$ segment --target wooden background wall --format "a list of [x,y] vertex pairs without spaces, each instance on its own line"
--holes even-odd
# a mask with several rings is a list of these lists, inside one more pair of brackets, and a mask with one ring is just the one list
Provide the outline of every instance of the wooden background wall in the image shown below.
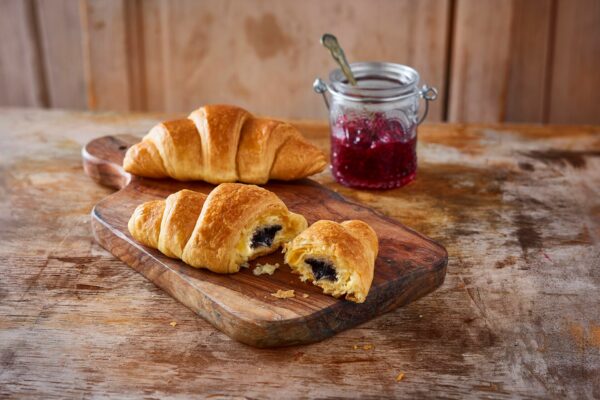
[[249,108],[256,113],[286,117],[323,118],[327,115],[322,102],[311,90],[315,76],[325,77],[334,62],[317,41],[324,31],[336,33],[351,60],[385,60],[413,65],[420,71],[424,81],[439,88],[441,95],[434,108],[430,119],[466,122],[501,122],[600,123],[600,0],[307,0],[299,1],[255,0],[0,0],[0,106],[27,106],[101,110],[189,111],[201,103],[232,102]]

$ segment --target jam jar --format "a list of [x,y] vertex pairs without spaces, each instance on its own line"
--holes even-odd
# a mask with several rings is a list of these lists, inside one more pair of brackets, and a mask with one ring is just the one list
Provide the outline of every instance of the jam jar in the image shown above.
[[[428,86],[418,87],[420,78],[416,70],[408,66],[390,63],[365,62],[350,64],[357,85],[352,86],[339,68],[330,73],[328,83],[318,78],[313,85],[315,91],[322,94],[328,107],[331,132],[331,168],[333,176],[339,183],[350,187],[370,189],[388,189],[401,187],[412,181],[416,177],[417,159],[416,149],[417,137],[417,126],[425,119],[430,101],[437,97],[436,89]],[[419,98],[425,99],[425,110],[419,118]]]

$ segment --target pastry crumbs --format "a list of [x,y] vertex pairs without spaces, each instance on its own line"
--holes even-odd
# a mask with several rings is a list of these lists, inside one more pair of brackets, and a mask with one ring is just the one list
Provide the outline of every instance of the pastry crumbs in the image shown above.
[[404,373],[399,373],[397,377],[396,376],[396,381],[399,382],[403,380],[405,375]]
[[282,299],[295,297],[294,290],[287,290],[285,291],[280,289],[275,293],[271,293],[271,296],[276,297]]
[[258,276],[264,274],[273,275],[273,274],[277,268],[278,269],[280,265],[279,263],[271,264],[267,263],[263,265],[261,264],[257,264],[253,271],[253,275]]
[[171,324],[170,325],[173,327],[175,327],[177,324],[177,322],[173,321],[169,323]]
[[308,298],[309,296],[310,295],[305,293],[301,296],[304,298]]
[[374,346],[371,344],[365,344],[363,347],[364,350],[369,350],[373,349]]

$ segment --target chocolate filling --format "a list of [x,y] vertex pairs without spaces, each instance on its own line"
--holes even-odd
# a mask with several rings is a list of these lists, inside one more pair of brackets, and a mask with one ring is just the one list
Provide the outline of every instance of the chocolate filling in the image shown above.
[[258,247],[270,247],[273,243],[274,238],[277,232],[282,229],[282,225],[272,225],[268,226],[265,226],[256,230],[253,235],[251,241],[250,246],[253,250]]
[[325,279],[333,281],[337,280],[337,274],[335,269],[332,264],[325,261],[312,258],[308,258],[304,261],[312,267],[312,271],[315,278],[315,280]]

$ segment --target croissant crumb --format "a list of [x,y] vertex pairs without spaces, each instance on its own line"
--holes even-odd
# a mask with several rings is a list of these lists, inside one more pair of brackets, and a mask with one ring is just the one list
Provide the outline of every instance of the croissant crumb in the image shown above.
[[276,297],[282,299],[291,298],[295,297],[294,290],[286,290],[286,291],[279,289],[277,292],[273,293],[271,293],[271,296]]
[[257,264],[253,271],[253,275],[257,276],[265,274],[272,275],[273,275],[274,271],[280,267],[279,263],[274,264],[270,264],[268,263],[263,265],[261,264]]

